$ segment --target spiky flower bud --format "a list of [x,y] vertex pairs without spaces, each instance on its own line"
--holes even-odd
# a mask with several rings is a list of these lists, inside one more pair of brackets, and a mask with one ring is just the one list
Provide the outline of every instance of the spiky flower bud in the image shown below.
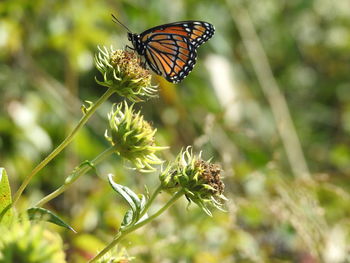
[[210,216],[211,214],[207,206],[213,206],[222,210],[222,205],[221,201],[226,200],[226,198],[223,194],[224,189],[224,185],[221,179],[221,170],[218,165],[210,163],[210,160],[206,161],[202,160],[200,153],[198,156],[193,154],[191,147],[187,147],[186,151],[181,151],[174,163],[169,164],[167,168],[161,173],[160,178],[164,189],[171,191],[183,189],[188,200],[195,203]]
[[152,165],[163,163],[163,161],[157,157],[155,153],[158,151],[166,149],[168,147],[162,147],[156,146],[154,136],[156,132],[148,122],[144,120],[140,112],[135,112],[133,109],[133,105],[129,107],[125,101],[124,103],[120,103],[115,107],[113,107],[111,112],[108,115],[110,127],[110,132],[106,131],[105,137],[115,148],[117,153],[122,157],[127,159],[134,164],[139,171],[144,172],[153,172],[155,169]]
[[19,263],[23,262],[30,263],[45,263],[49,262],[62,263],[66,262],[61,239],[58,234],[49,231],[39,224],[32,224],[26,219],[22,219],[20,220],[15,220],[8,226],[0,225],[0,262],[5,263],[12,263],[14,262]]
[[102,48],[98,47],[99,52],[95,57],[95,62],[97,69],[103,74],[103,81],[96,80],[98,84],[111,88],[114,88],[119,95],[127,98],[131,101],[136,102],[142,101],[146,97],[154,97],[157,91],[157,87],[151,85],[151,75],[150,71],[142,67],[139,56],[134,52],[123,50],[113,50],[112,47],[109,51],[106,47]]

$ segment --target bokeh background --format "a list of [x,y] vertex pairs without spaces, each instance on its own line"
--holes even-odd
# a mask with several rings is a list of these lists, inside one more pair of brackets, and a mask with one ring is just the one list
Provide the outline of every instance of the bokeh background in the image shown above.
[[[62,1],[46,0],[28,1],[27,0],[0,1],[0,165],[7,170],[13,190],[17,189],[26,174],[56,146],[60,143],[77,122],[82,114],[80,108],[83,100],[95,101],[106,89],[96,84],[94,78],[100,76],[93,64],[98,45],[123,49],[128,42],[125,30],[112,22],[109,14],[113,13],[133,31],[139,33],[153,26],[180,20],[203,20],[215,24],[216,32],[212,39],[199,48],[197,66],[181,84],[173,85],[158,77],[153,80],[159,84],[159,97],[136,105],[158,130],[157,144],[171,147],[162,157],[171,161],[183,146],[193,145],[196,152],[203,151],[204,158],[213,158],[225,171],[225,194],[229,200],[226,205],[227,213],[215,211],[211,219],[193,205],[188,208],[185,200],[177,204],[153,223],[126,238],[121,244],[137,262],[349,262],[350,200],[349,192],[350,160],[350,2],[325,0],[264,1],[212,0],[143,1],[139,0]],[[78,235],[47,224],[60,233],[64,241],[68,262],[83,262],[111,240],[127,207],[106,183],[106,175],[113,172],[119,181],[137,192],[143,192],[145,183],[152,190],[158,183],[158,173],[144,175],[126,168],[127,164],[115,156],[81,179],[68,191],[47,205],[76,229]],[[85,160],[91,160],[108,146],[103,136],[107,123],[107,114],[112,104],[122,99],[115,96],[102,106],[69,147],[49,164],[31,183],[20,202],[18,207],[27,207],[57,188],[74,167]],[[164,194],[157,202],[160,206],[169,197]]]

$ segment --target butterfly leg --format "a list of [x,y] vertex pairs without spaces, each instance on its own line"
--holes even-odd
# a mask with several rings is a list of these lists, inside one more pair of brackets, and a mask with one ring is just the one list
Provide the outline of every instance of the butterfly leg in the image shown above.
[[147,69],[148,69],[146,61],[141,61],[140,65],[144,68]]
[[140,63],[141,67],[142,67],[146,69],[148,69],[148,65],[147,62],[143,56],[139,56],[140,58]]
[[128,45],[126,45],[125,48],[126,51],[129,49],[133,51],[135,51],[135,48],[131,47]]

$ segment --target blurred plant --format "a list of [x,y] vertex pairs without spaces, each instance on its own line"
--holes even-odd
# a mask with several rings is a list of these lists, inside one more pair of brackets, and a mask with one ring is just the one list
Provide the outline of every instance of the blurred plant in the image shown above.
[[118,249],[112,249],[112,250],[96,262],[101,263],[127,263],[131,262],[134,258],[135,257],[129,257],[125,249],[118,251]]
[[59,235],[46,229],[40,224],[31,224],[27,218],[18,218],[13,220],[9,226],[0,225],[0,263],[45,263],[50,262],[61,263],[65,262],[65,255],[63,251],[63,244]]

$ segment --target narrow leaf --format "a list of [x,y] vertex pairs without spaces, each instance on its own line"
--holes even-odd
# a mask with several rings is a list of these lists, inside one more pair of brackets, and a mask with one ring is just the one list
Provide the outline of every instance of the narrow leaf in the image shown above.
[[141,201],[138,195],[135,193],[129,188],[125,186],[122,186],[123,189],[130,197],[132,199],[138,210],[140,210],[141,206]]
[[11,208],[12,200],[11,195],[11,191],[8,180],[8,177],[5,169],[0,167],[0,223],[7,224],[9,223],[13,215],[13,209]]
[[34,207],[27,210],[28,216],[30,220],[35,220],[51,222],[52,223],[66,228],[76,233],[76,231],[70,226],[66,223],[60,218],[52,212],[46,209],[38,207]]
[[108,178],[109,182],[112,187],[117,193],[121,195],[121,196],[129,205],[134,212],[138,212],[136,211],[139,210],[140,205],[140,201],[138,197],[133,191],[126,187],[118,184],[113,181],[113,175],[109,173]]

